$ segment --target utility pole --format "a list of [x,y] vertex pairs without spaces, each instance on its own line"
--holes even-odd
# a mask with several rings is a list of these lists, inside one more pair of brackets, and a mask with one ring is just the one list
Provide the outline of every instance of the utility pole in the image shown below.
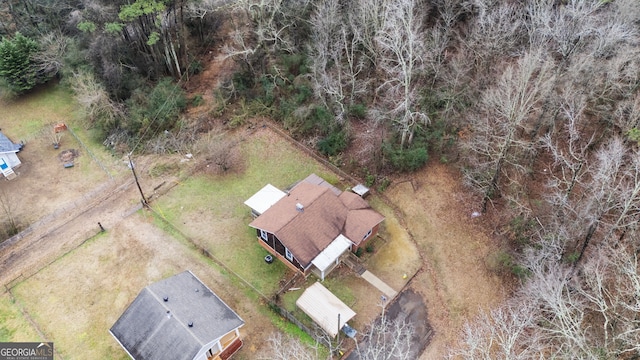
[[340,314],[338,311],[338,323],[337,340],[338,346],[339,346],[340,330]]
[[129,167],[131,168],[135,181],[140,193],[142,199],[141,201],[144,207],[148,207],[148,203],[146,198],[145,197],[138,179],[135,169],[134,165],[131,159],[131,151],[128,155],[129,163]]

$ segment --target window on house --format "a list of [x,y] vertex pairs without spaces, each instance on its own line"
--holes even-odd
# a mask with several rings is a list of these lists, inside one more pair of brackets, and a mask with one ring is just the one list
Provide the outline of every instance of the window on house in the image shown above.
[[289,249],[285,248],[285,253],[286,259],[289,259],[287,260],[291,261],[293,260],[293,256],[291,252],[290,253]]
[[371,229],[364,235],[363,240],[370,236],[372,232],[372,229]]
[[268,241],[268,233],[265,231],[261,229],[260,230],[260,236],[265,242]]

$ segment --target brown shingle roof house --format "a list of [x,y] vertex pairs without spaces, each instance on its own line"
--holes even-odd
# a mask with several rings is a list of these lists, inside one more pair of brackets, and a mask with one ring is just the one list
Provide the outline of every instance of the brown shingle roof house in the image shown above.
[[321,279],[339,263],[340,256],[348,249],[354,251],[376,235],[384,217],[370,207],[366,201],[353,192],[342,192],[314,174],[313,174],[291,188],[289,192],[274,193],[274,187],[269,184],[245,202],[257,217],[248,225],[256,229],[260,244],[272,254],[280,259],[291,268],[301,272],[306,275],[311,271],[315,272]]

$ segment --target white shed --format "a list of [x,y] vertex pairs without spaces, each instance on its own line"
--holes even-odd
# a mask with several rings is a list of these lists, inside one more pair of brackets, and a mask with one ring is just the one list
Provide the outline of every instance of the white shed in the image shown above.
[[276,203],[281,199],[287,195],[287,194],[269,183],[243,203],[250,207],[254,216],[259,216]]
[[325,287],[319,282],[317,282],[305,290],[305,291],[296,302],[296,305],[310,317],[331,337],[335,337],[345,324],[357,314],[345,304]]

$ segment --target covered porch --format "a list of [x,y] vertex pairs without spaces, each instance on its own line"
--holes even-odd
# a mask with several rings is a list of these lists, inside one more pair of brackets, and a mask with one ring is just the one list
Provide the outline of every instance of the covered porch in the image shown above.
[[322,280],[338,265],[339,265],[342,255],[350,249],[353,243],[343,235],[339,235],[318,256],[312,260],[312,272]]
[[229,333],[224,336],[216,343],[214,347],[210,349],[207,353],[207,360],[226,360],[230,358],[243,346],[243,342],[240,337],[239,330],[237,329],[234,331]]

